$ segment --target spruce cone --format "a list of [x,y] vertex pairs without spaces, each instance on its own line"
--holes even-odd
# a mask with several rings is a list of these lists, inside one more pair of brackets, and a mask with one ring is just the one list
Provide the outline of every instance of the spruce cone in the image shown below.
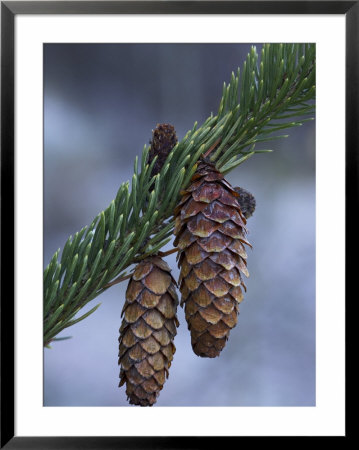
[[250,245],[245,238],[246,232],[246,220],[241,211],[238,201],[239,195],[212,164],[201,161],[189,187],[183,194],[182,200],[175,210],[176,219],[175,232],[176,238],[174,244],[180,248],[178,257],[181,270],[179,282],[182,296],[181,305],[185,304],[185,315],[191,335],[191,341],[194,352],[199,356],[212,358],[218,356],[225,345],[230,331],[237,323],[238,305],[243,299],[241,286],[246,289],[240,273],[249,276],[245,261],[247,257],[243,243]]
[[152,136],[151,147],[149,151],[148,163],[150,164],[157,155],[157,159],[154,165],[151,176],[153,176],[160,172],[166,160],[168,155],[172,149],[177,143],[178,140],[176,134],[175,130],[173,126],[169,124],[157,124],[156,128],[153,131]]
[[240,205],[241,210],[246,219],[250,218],[253,214],[255,210],[256,206],[256,200],[253,194],[250,193],[250,192],[243,188],[239,187],[235,187],[234,190],[239,194],[238,201]]
[[159,257],[153,256],[147,258],[138,264],[130,280],[126,293],[126,300],[122,312],[124,316],[120,331],[119,345],[120,387],[126,382],[126,392],[130,404],[145,406],[152,406],[156,401],[168,375],[168,371],[176,349],[173,343],[174,338],[177,333],[176,327],[179,325],[176,314],[178,300],[175,288],[175,282],[171,275],[169,266]]

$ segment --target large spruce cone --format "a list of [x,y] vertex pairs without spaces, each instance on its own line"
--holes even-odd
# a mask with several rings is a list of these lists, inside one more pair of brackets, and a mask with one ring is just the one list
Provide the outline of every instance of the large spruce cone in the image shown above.
[[185,315],[191,335],[191,341],[194,352],[199,356],[212,358],[218,356],[225,345],[230,331],[237,323],[238,306],[243,297],[241,286],[246,289],[240,272],[248,276],[244,244],[250,245],[246,239],[246,221],[238,202],[239,195],[212,164],[201,161],[188,189],[182,193],[183,197],[176,209],[175,244],[180,249],[178,257],[181,270],[179,282],[182,296],[181,305],[185,304]]
[[179,324],[176,315],[178,300],[175,288],[175,282],[170,273],[170,269],[166,262],[156,256],[151,256],[138,264],[130,280],[126,293],[126,300],[122,313],[124,317],[120,330],[119,346],[120,386],[126,383],[126,391],[130,405],[152,406],[156,401],[168,375],[168,371],[176,349],[173,342]]

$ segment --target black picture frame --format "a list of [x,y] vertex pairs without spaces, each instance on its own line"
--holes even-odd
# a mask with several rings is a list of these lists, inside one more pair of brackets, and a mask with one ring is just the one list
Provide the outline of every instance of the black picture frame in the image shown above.
[[[1,181],[1,278],[1,437],[0,448],[13,449],[68,449],[127,448],[197,448],[217,444],[227,445],[227,437],[111,437],[20,437],[14,435],[14,248],[14,75],[14,21],[17,14],[195,14],[345,14],[346,24],[346,297],[354,291],[355,245],[358,241],[355,232],[356,223],[350,218],[358,203],[358,163],[359,135],[358,131],[359,86],[359,1],[149,1],[1,1]],[[345,438],[349,437],[348,419]],[[182,432],[184,424],[178,424]],[[348,343],[348,328],[345,329]],[[345,406],[348,412],[348,401]]]

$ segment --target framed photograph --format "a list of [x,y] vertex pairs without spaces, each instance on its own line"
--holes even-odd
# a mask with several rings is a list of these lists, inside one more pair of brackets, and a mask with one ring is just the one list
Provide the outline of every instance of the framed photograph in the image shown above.
[[265,436],[348,436],[345,411],[345,292],[350,292],[348,235],[353,235],[354,221],[347,218],[357,203],[358,95],[358,2],[135,2],[8,2],[1,2],[2,259],[1,270],[1,448],[54,448],[201,447],[213,439]]

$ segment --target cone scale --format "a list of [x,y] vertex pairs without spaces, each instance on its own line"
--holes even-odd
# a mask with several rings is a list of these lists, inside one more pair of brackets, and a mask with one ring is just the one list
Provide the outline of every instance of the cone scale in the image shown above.
[[184,305],[186,319],[191,335],[192,350],[199,356],[213,358],[219,356],[228,339],[230,331],[237,324],[238,306],[243,298],[243,289],[246,290],[242,275],[249,276],[247,268],[245,245],[250,245],[246,238],[246,219],[240,208],[239,195],[211,163],[201,161],[189,187],[180,194],[184,195],[175,210],[176,221],[174,232],[176,236],[174,244],[179,248],[178,259],[180,274],[181,307]]
[[156,401],[168,375],[172,360],[176,349],[173,342],[179,325],[176,314],[178,300],[175,288],[175,282],[170,273],[170,267],[160,258],[155,256],[147,258],[138,264],[129,282],[126,294],[126,301],[122,310],[123,320],[120,330],[119,346],[120,382],[119,387],[126,383],[126,393],[130,404],[145,406],[152,406]]

